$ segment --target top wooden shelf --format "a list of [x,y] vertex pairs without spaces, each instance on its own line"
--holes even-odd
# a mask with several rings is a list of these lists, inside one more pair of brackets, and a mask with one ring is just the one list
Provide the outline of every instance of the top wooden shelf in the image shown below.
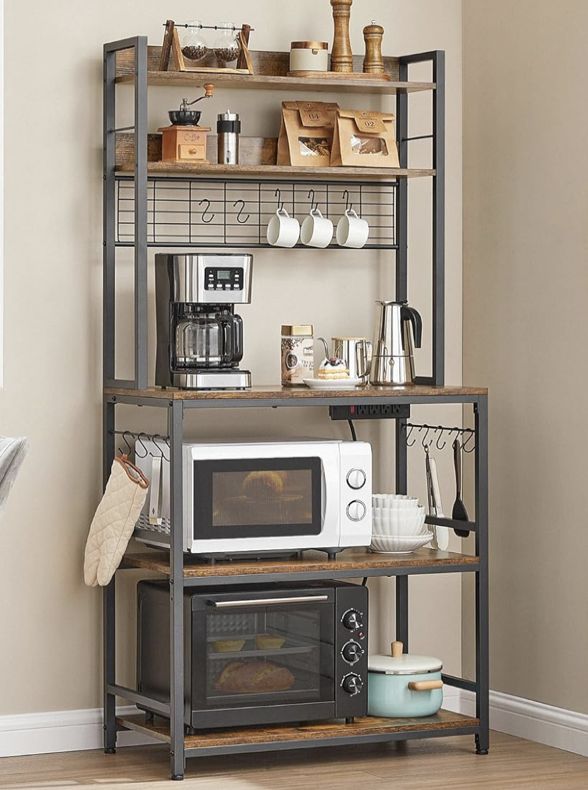
[[[327,76],[320,76],[305,78],[287,76],[288,71],[289,53],[251,50],[251,54],[254,65],[254,74],[217,73],[165,71],[159,71],[160,46],[149,46],[148,51],[148,84],[156,86],[171,86],[195,89],[210,81],[220,88],[276,90],[294,92],[309,92],[391,94],[399,92],[418,92],[435,90],[436,84],[431,82],[399,81],[399,58],[388,57],[384,58],[385,70],[390,79],[386,80],[357,77],[331,78]],[[125,50],[117,53],[117,83],[134,83],[134,63],[132,50]],[[362,69],[362,58],[354,55],[354,69],[359,73]]]

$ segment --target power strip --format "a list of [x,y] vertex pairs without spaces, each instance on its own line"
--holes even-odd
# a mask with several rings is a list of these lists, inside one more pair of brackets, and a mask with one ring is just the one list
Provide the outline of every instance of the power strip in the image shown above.
[[348,405],[333,406],[329,407],[329,415],[332,420],[351,420],[374,419],[406,419],[410,417],[410,405],[380,404],[370,404],[368,405]]

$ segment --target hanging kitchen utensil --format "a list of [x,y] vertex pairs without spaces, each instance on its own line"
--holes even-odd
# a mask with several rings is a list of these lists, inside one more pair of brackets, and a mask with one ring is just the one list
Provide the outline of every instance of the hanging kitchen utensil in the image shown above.
[[[457,438],[453,441],[453,453],[456,482],[456,499],[453,506],[452,513],[452,519],[460,521],[469,521],[467,510],[461,498],[462,463],[461,448],[461,444]],[[469,531],[454,529],[455,533],[460,537],[469,537]]]
[[[424,445],[425,450],[429,514],[440,518],[444,517],[439,484],[435,459],[431,456],[429,445]],[[444,527],[434,525],[433,529],[434,537],[432,542],[434,547],[441,550],[447,550],[449,543],[449,530]]]

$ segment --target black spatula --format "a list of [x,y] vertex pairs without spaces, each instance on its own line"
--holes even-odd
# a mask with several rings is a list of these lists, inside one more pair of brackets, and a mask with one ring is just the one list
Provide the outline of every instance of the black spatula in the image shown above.
[[[467,510],[461,498],[461,484],[462,472],[461,445],[457,438],[453,443],[454,464],[456,480],[456,499],[452,511],[452,519],[460,521],[469,521]],[[454,529],[457,536],[464,537],[469,537],[469,531]]]

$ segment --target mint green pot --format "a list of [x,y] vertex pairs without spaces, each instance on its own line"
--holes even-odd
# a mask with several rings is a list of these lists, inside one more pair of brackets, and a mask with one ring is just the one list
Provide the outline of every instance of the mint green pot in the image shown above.
[[443,688],[421,691],[411,690],[408,684],[414,682],[441,681],[441,671],[410,674],[387,674],[369,671],[368,676],[368,715],[383,717],[399,717],[406,718],[430,716],[436,713],[442,705],[443,695]]

